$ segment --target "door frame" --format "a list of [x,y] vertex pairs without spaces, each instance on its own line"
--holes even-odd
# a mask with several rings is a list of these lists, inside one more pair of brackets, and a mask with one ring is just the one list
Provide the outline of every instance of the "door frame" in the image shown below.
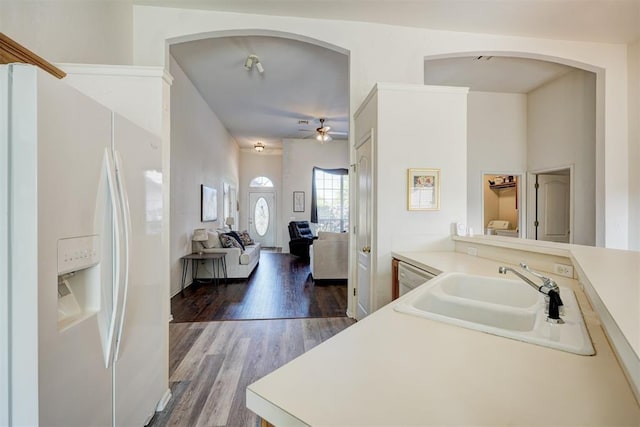
[[569,244],[572,244],[574,240],[574,202],[575,192],[574,194],[575,183],[574,164],[542,169],[532,170],[527,172],[527,207],[527,221],[526,225],[527,235],[529,239],[535,240],[535,231],[533,227],[533,222],[536,216],[535,210],[537,209],[535,184],[537,175],[544,174],[552,174],[560,171],[569,170],[569,177],[570,181],[569,190]]
[[527,224],[526,220],[527,216],[527,198],[528,190],[527,192],[528,173],[525,171],[502,171],[496,172],[491,170],[489,171],[481,171],[480,186],[480,192],[481,196],[480,201],[480,213],[482,229],[477,231],[476,234],[485,234],[485,222],[484,213],[485,209],[484,198],[484,190],[485,188],[484,175],[497,175],[518,176],[517,189],[518,217],[519,238],[526,238],[527,234]]

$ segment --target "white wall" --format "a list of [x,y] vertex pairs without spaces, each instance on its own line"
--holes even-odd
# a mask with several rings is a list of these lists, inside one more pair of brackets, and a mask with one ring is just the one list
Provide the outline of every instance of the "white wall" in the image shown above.
[[[238,188],[239,149],[236,143],[175,61],[171,58],[170,71],[174,78],[171,94],[171,176],[170,180],[171,202],[170,258],[171,266],[171,296],[180,290],[181,272],[180,257],[192,252],[191,239],[194,228],[203,228],[214,229],[224,224],[222,200],[223,181]],[[200,187],[201,183],[218,190],[218,222],[200,222]]]
[[482,207],[483,189],[486,184],[483,179],[483,173],[497,173],[501,175],[511,175],[525,172],[526,168],[527,142],[527,94],[476,92],[471,91],[468,96],[468,103],[467,184],[467,225],[472,228],[476,234],[482,234],[484,229],[482,222]]
[[[312,173],[313,167],[328,168],[349,168],[349,145],[347,140],[335,140],[321,145],[316,139],[283,139],[282,176],[282,208],[280,218],[280,239],[282,243],[283,252],[289,252],[288,244],[289,240],[288,223],[294,220],[310,220]],[[305,212],[293,212],[293,191],[305,191]]]
[[[467,141],[467,90],[463,88],[453,88],[418,85],[377,84],[377,130],[375,138],[375,165],[374,179],[376,190],[374,213],[374,241],[372,245],[375,258],[373,310],[377,309],[391,301],[391,251],[444,250],[452,248],[451,235],[452,223],[464,220],[467,214],[467,204],[465,195],[467,191],[466,149]],[[440,209],[435,211],[408,211],[407,206],[407,170],[411,168],[440,168]],[[365,123],[364,129],[357,129],[358,134],[369,129]]]
[[122,115],[139,126],[169,141],[168,129],[169,113],[169,97],[167,91],[172,82],[172,78],[163,67],[142,67],[126,65],[100,65],[57,63],[55,64],[68,74],[63,81],[116,112]]
[[629,45],[628,50],[629,72],[628,71],[629,81],[629,169],[630,174],[629,197],[630,210],[629,221],[629,235],[630,241],[629,248],[640,251],[640,166],[640,125],[640,39],[634,43]]
[[280,212],[282,212],[282,150],[271,150],[268,148],[259,154],[254,150],[246,150],[244,149],[240,151],[240,181],[238,195],[240,209],[239,214],[239,230],[248,229],[249,191],[250,191],[249,184],[251,180],[259,176],[264,176],[270,179],[274,184],[274,188],[276,204],[276,247],[282,247],[283,245],[280,239],[280,232],[281,228],[280,219]]
[[133,47],[133,17],[132,0],[109,1],[105,0],[77,1],[62,1],[2,0],[0,4],[0,27],[4,33],[40,56],[51,62],[65,62],[115,64],[131,64]]
[[[596,222],[596,176],[594,172],[596,165],[596,136],[595,119],[596,111],[595,98],[596,94],[595,74],[580,70],[574,70],[530,92],[527,98],[528,102],[527,109],[528,116],[527,169],[533,171],[561,169],[574,164],[574,216],[573,220],[574,228],[573,243],[592,246],[604,239],[605,221]],[[626,182],[622,181],[620,187],[621,197],[627,198]],[[624,164],[619,166],[626,169],[626,158]]]
[[166,43],[197,39],[213,32],[223,32],[239,34],[289,34],[294,37],[316,40],[342,48],[350,53],[350,106],[352,112],[360,105],[375,82],[380,81],[422,84],[424,59],[455,54],[472,54],[476,53],[549,59],[599,72],[597,127],[597,150],[596,175],[600,186],[597,195],[604,216],[606,244],[610,247],[626,248],[628,244],[629,208],[627,159],[629,154],[628,126],[627,45],[516,37],[471,33],[453,32],[356,22],[312,19],[140,6],[134,6],[134,62],[141,65],[163,65],[166,61]]

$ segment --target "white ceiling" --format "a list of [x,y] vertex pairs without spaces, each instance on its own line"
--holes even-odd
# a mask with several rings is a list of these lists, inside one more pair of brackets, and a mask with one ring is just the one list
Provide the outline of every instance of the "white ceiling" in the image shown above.
[[532,59],[492,56],[474,57],[452,58],[425,61],[425,70],[424,83],[430,85],[443,85],[468,87],[473,91],[520,93],[527,93],[549,81],[553,80],[573,69],[572,67],[550,62]]
[[[290,39],[254,36],[217,38],[183,43],[171,46],[171,53],[231,134],[241,147],[251,147],[259,140],[266,143],[267,149],[280,147],[282,138],[311,138],[321,116],[327,118],[327,124],[343,135],[333,134],[334,138],[347,138],[349,109],[348,56],[314,45]],[[371,22],[448,30],[575,40],[622,43],[640,39],[640,0],[327,0],[134,0],[134,4],[220,10],[234,12]],[[487,61],[474,58],[456,58],[425,61],[425,84],[466,86],[476,91],[525,93],[567,72],[570,68],[559,64],[527,59],[495,57]],[[243,69],[244,60],[252,53],[258,55],[265,69],[264,74]],[[309,125],[299,125],[298,120],[309,120]]]
[[[325,118],[334,139],[346,139],[349,125],[348,113],[349,109],[348,56],[322,47],[291,39],[257,36],[238,36],[207,39],[171,45],[171,53],[206,101],[241,147],[252,147],[255,142],[262,141],[269,148],[279,147],[282,138],[305,138],[315,136],[315,129],[320,126],[319,118]],[[255,67],[248,72],[243,66],[249,54],[256,54],[264,68],[264,73],[260,74]],[[309,124],[299,124],[299,120],[307,120]]]

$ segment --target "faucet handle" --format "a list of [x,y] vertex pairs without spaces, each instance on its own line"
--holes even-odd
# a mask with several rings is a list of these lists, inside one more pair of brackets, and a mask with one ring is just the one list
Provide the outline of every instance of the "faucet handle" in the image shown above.
[[557,285],[552,279],[545,276],[533,270],[531,270],[527,264],[523,262],[520,263],[521,268],[522,268],[531,274],[539,278],[543,281],[543,286],[544,286],[550,289],[555,289],[553,290],[559,291],[559,289]]
[[548,280],[548,278],[539,273],[535,271],[530,269],[528,265],[524,262],[521,262],[520,265],[521,269],[522,268],[533,275],[539,278],[544,280]]

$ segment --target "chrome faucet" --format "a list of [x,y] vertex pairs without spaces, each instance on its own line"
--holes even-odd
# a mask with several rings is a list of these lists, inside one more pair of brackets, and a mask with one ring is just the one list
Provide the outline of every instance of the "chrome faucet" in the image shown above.
[[530,269],[526,263],[520,263],[520,266],[526,271],[542,280],[542,285],[539,286],[527,277],[515,269],[508,267],[500,266],[498,270],[500,274],[505,274],[510,271],[520,278],[539,292],[545,295],[548,316],[546,320],[551,323],[560,324],[564,323],[560,316],[560,308],[564,305],[560,297],[560,291],[558,285],[551,279],[541,274]]

